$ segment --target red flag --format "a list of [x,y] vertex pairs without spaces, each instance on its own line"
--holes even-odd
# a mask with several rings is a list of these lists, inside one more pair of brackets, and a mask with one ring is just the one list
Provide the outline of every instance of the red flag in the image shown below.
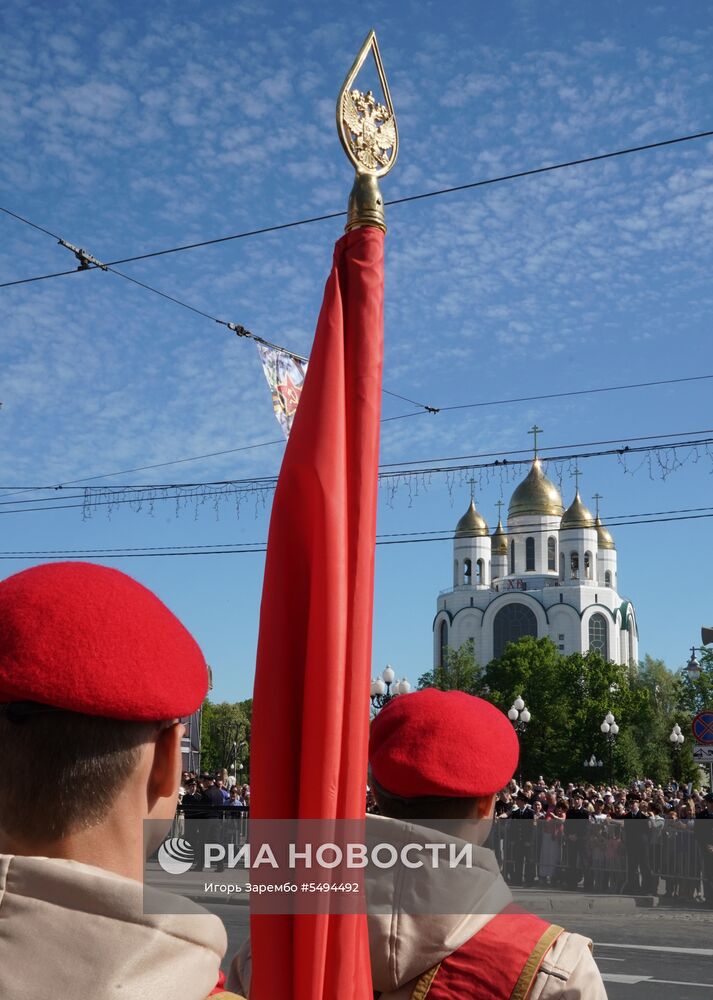
[[[258,819],[321,818],[360,819],[365,813],[377,480],[383,346],[383,232],[371,227],[352,230],[337,242],[303,390],[286,449],[272,510],[262,601],[253,710],[251,758],[251,817]],[[326,913],[317,915],[252,915],[251,928],[253,965],[250,1000],[372,1000],[366,916]]]

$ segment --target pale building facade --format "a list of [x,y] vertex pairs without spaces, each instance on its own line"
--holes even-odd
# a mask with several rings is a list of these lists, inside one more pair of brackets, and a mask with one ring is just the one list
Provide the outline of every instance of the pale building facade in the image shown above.
[[562,654],[583,653],[595,648],[608,660],[627,665],[638,663],[638,630],[633,603],[620,595],[616,547],[609,531],[584,505],[577,486],[573,503],[565,510],[558,489],[544,474],[540,460],[536,456],[527,476],[514,491],[508,508],[507,529],[499,519],[493,536],[473,500],[456,527],[453,546],[453,585],[439,594],[433,628],[434,665],[440,665],[445,647],[457,648],[472,638],[477,662],[483,665],[503,654],[506,644],[527,635],[538,637],[548,636]]

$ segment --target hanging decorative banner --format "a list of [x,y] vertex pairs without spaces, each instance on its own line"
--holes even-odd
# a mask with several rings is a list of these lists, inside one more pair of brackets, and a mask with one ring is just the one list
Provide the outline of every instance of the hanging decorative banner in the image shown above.
[[271,391],[275,415],[286,437],[288,437],[299,401],[308,365],[307,361],[272,347],[257,343],[256,345],[262,362],[264,373]]

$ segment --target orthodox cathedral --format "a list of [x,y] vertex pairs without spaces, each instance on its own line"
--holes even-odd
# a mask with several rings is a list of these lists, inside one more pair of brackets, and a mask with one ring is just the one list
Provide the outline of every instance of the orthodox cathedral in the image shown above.
[[546,477],[536,451],[528,476],[516,487],[509,504],[506,531],[500,517],[493,535],[473,500],[454,530],[453,587],[439,594],[433,627],[435,667],[441,665],[447,646],[456,649],[472,638],[476,661],[481,665],[501,656],[507,644],[526,636],[549,637],[563,655],[597,650],[607,659],[626,665],[638,663],[638,633],[634,606],[619,594],[616,546],[611,535],[600,519],[598,498],[595,516],[587,508],[580,497],[578,475],[574,500],[565,511],[558,488]]

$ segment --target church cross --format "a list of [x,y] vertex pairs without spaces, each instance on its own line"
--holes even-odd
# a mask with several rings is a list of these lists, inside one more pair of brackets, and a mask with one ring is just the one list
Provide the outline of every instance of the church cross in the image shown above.
[[474,493],[475,481],[472,477],[467,481],[470,485],[470,496],[471,502],[474,502]]
[[576,493],[579,494],[579,480],[581,475],[581,471],[576,464],[571,476],[575,477],[576,489]]
[[598,493],[592,495],[596,505],[596,517],[599,518],[600,514],[600,502],[604,497]]
[[498,507],[498,521],[501,522],[501,514],[502,508],[504,505],[504,501],[501,499],[496,502],[496,506]]
[[543,431],[536,423],[528,432],[528,434],[532,434],[534,439],[534,456],[536,459],[538,454],[537,447],[537,435],[543,433]]

